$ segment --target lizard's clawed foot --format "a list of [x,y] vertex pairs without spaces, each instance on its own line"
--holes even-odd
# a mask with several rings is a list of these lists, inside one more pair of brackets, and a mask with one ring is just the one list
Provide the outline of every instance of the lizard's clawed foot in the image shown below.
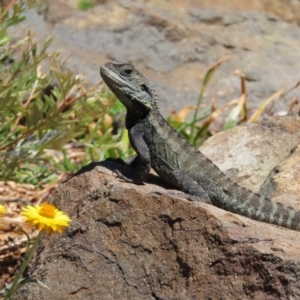
[[131,179],[122,174],[119,170],[114,170],[113,173],[114,175],[115,173],[116,177],[114,177],[128,183],[131,183],[139,185],[143,185],[143,182],[138,181],[133,179]]
[[135,181],[131,179],[130,179],[122,174],[119,170],[115,170],[114,169],[113,174],[115,174],[115,178],[118,179],[119,179],[125,182],[131,183],[135,183]]

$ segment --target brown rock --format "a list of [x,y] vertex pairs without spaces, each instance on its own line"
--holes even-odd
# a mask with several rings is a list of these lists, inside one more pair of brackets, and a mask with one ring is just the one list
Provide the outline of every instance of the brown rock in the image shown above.
[[[228,212],[207,204],[196,202],[190,202],[182,198],[168,196],[172,191],[165,189],[156,176],[151,175],[147,184],[139,186],[122,182],[116,178],[112,171],[118,169],[130,176],[132,170],[109,162],[90,164],[58,187],[52,198],[52,202],[72,217],[72,226],[61,236],[55,234],[43,239],[29,270],[30,276],[41,280],[51,288],[47,290],[34,283],[25,285],[14,299],[144,299],[280,299],[300,299],[300,241],[298,232],[259,222]],[[255,131],[253,126],[262,129],[262,125],[253,125],[248,128],[250,133]],[[236,142],[232,147],[239,147],[239,136],[235,135]],[[235,131],[227,131],[231,137]],[[259,138],[264,139],[261,129]],[[278,132],[273,143],[282,132]],[[265,126],[266,136],[270,133]]]
[[[279,171],[284,169],[291,175],[282,174],[282,187],[285,186],[280,193],[276,184],[263,190],[263,193],[269,197],[287,193],[287,192],[298,188],[298,195],[300,195],[300,188],[297,182],[299,179],[299,155],[295,148],[300,142],[300,117],[296,114],[283,117],[270,117],[264,120],[261,124],[245,123],[230,130],[221,132],[208,139],[200,148],[201,152],[209,158],[225,173],[235,181],[247,188],[259,193],[262,185],[265,181],[271,170],[273,170],[270,180],[274,174],[279,175]],[[295,182],[290,181],[292,176]],[[294,154],[290,157],[291,150]],[[294,171],[291,170],[292,164]],[[296,190],[293,195],[297,194]]]

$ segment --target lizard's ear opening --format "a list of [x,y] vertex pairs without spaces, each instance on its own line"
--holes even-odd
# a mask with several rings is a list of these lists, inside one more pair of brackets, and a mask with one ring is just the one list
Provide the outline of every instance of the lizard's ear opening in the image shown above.
[[159,106],[158,104],[157,97],[154,92],[149,82],[146,84],[142,84],[140,85],[141,91],[147,93],[149,97],[150,98],[146,101],[143,101],[144,105],[151,110],[154,106],[155,107],[159,110]]
[[141,85],[141,90],[146,92],[148,95],[152,96],[152,93],[150,92],[148,87],[144,84]]

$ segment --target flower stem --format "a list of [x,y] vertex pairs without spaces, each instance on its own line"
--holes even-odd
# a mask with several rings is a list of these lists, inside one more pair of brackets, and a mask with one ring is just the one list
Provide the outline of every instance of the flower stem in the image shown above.
[[39,232],[31,248],[27,251],[25,255],[24,260],[18,273],[15,278],[11,287],[10,287],[8,292],[4,299],[5,300],[6,300],[10,299],[13,295],[18,290],[17,286],[21,277],[23,274],[34,252],[43,234],[43,231],[39,231]]

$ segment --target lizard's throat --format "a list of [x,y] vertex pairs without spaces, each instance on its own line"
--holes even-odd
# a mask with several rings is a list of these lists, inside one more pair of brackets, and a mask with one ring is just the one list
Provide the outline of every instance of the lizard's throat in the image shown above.
[[129,129],[133,126],[140,121],[144,119],[149,115],[150,112],[151,111],[143,106],[143,110],[138,109],[138,108],[127,110],[126,119],[125,118],[126,128]]

